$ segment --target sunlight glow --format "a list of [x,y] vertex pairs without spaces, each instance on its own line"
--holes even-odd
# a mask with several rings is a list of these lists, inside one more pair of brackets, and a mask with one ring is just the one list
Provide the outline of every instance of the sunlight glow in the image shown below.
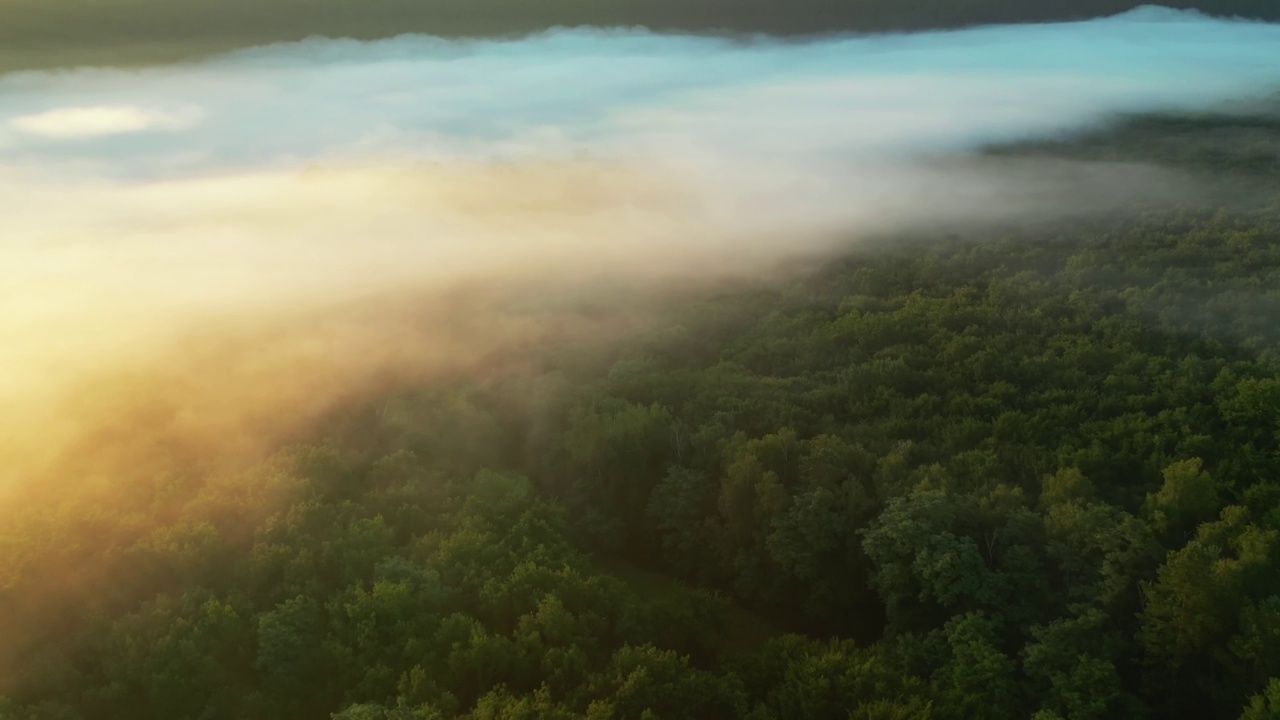
[[59,140],[66,140],[136,133],[159,130],[171,131],[190,126],[198,120],[193,112],[179,113],[170,113],[127,105],[60,108],[39,113],[17,117],[10,121],[10,126],[23,133]]

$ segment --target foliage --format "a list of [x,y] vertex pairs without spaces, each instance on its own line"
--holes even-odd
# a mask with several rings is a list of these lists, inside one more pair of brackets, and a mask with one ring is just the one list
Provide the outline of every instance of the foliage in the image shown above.
[[[914,240],[870,248],[782,280],[673,299],[652,332],[586,360],[562,349],[536,354],[530,376],[452,380],[378,399],[378,413],[348,413],[325,445],[289,448],[251,472],[227,476],[120,477],[112,504],[89,479],[8,516],[0,529],[0,719],[336,718],[358,720],[461,718],[1062,718],[1272,718],[1280,705],[1280,226],[1274,209],[1227,213],[1170,212],[1063,228],[1010,230],[1009,238]],[[637,567],[662,581],[646,588],[602,568]],[[748,624],[790,631],[742,642]]]

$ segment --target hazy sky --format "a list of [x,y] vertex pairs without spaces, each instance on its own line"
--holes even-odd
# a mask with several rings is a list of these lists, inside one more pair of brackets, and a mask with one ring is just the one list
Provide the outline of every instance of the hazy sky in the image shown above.
[[[561,31],[519,40],[455,42],[412,36],[374,42],[319,40],[247,50],[197,63],[138,70],[93,69],[0,76],[0,369],[0,399],[57,384],[108,358],[145,355],[148,341],[227,313],[254,313],[333,301],[398,284],[439,283],[540,270],[686,272],[786,256],[838,232],[848,238],[892,228],[1039,212],[1063,203],[1062,174],[956,159],[980,144],[1072,131],[1126,112],[1212,108],[1225,101],[1267,96],[1280,86],[1280,27],[1148,8],[1121,16],[1079,23],[788,42],[664,36],[632,31]],[[1075,182],[1116,201],[1150,178],[1140,168],[1073,168]]]
[[891,155],[953,149],[983,140],[1071,127],[1113,111],[1198,107],[1264,90],[1280,76],[1275,56],[1278,26],[1209,19],[1192,14],[1150,8],[1091,22],[797,42],[743,42],[620,31],[562,31],[516,41],[453,42],[414,35],[374,42],[316,40],[243,51],[198,64],[133,71],[85,70],[52,74],[26,73],[0,78],[0,163],[40,167],[59,178],[87,172],[126,177],[171,176],[219,169],[290,165],[347,158],[422,158],[554,156],[573,152],[647,159],[684,149],[730,158],[763,152],[791,160],[802,154]]

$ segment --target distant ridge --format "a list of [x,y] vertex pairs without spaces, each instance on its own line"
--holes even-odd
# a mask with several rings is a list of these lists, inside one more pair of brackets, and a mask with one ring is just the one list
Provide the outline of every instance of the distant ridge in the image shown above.
[[666,32],[771,34],[783,36],[933,30],[980,25],[1069,21],[1114,16],[1177,21],[1187,12],[1280,22],[1280,3],[1276,0],[1170,0],[1161,6],[1130,0],[923,0],[909,3],[896,0],[328,0],[319,3],[290,0],[138,0],[110,4],[97,0],[4,0],[0,20],[0,73],[25,69],[43,69],[81,65],[127,65],[168,62],[234,49],[317,36],[371,39],[414,33],[453,37],[497,37],[535,33],[555,27],[642,27]]
[[1147,22],[1185,22],[1191,20],[1197,20],[1206,17],[1206,13],[1194,8],[1179,9],[1163,5],[1147,4],[1119,13],[1114,17]]

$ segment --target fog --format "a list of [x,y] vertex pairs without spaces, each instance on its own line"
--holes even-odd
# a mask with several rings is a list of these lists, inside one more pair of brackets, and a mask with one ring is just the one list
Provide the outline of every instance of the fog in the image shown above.
[[1272,93],[1280,86],[1280,27],[1148,7],[1122,16],[1079,23],[789,41],[666,36],[635,30],[562,30],[513,41],[453,41],[414,35],[374,42],[322,39],[250,49],[195,63],[128,71],[102,68],[0,75],[0,429],[8,439],[4,473],[21,478],[68,452],[110,454],[103,441],[84,445],[87,430],[111,424],[113,443],[142,443],[149,432],[132,409],[163,402],[166,433],[178,425],[208,454],[257,445],[390,377],[456,372],[539,337],[599,336],[607,328],[568,317],[518,315],[501,304],[501,289],[519,285],[551,294],[591,279],[708,278],[751,273],[793,256],[829,252],[886,232],[1113,210],[1142,199],[1186,202],[1195,196],[1193,180],[1154,167],[979,158],[980,146],[1082,131],[1127,113],[1210,110]]

